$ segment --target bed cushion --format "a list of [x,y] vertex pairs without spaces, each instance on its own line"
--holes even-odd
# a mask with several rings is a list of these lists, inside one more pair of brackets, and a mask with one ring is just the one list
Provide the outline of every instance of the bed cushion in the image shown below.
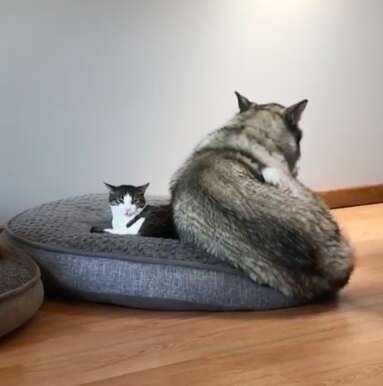
[[[111,217],[106,195],[92,194],[48,203],[21,213],[9,222],[3,236],[4,242],[31,256],[39,265],[42,271],[44,283],[48,290],[95,302],[110,303],[125,306],[156,309],[211,310],[259,310],[289,307],[303,304],[302,299],[288,298],[272,288],[257,285],[241,273],[221,261],[177,240],[135,236],[124,236],[90,233],[91,226],[111,223]],[[163,199],[150,198],[149,204],[165,203]]]
[[0,337],[19,327],[31,318],[37,311],[41,305],[43,300],[43,289],[40,277],[40,271],[36,264],[23,252],[14,250],[8,246],[0,245]]

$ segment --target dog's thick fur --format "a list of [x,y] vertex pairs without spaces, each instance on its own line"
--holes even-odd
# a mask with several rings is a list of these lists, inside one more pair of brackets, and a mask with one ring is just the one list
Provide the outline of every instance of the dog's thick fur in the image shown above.
[[347,283],[353,268],[353,254],[351,248],[323,202],[312,192],[296,179],[296,165],[300,155],[300,140],[302,135],[298,123],[307,101],[303,101],[287,108],[275,103],[262,105],[251,102],[236,92],[240,110],[227,125],[213,132],[199,144],[191,156],[174,176],[171,187],[174,222],[180,239],[208,253],[225,260],[246,273],[255,282],[276,288],[286,295],[312,299],[336,292]]

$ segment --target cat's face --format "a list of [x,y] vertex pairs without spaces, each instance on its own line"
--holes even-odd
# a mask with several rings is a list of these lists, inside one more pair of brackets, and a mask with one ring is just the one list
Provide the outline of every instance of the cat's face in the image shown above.
[[146,203],[145,197],[145,193],[150,183],[140,186],[125,185],[115,186],[105,183],[105,184],[109,191],[109,202],[112,207],[119,207],[124,214],[128,216],[133,216],[137,214],[145,207]]

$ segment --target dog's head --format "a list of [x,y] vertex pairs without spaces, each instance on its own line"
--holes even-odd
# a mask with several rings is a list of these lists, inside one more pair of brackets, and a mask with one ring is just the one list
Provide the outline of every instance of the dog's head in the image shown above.
[[235,92],[238,101],[239,111],[236,115],[233,120],[237,124],[246,126],[249,136],[254,135],[254,138],[265,140],[265,147],[272,149],[277,149],[285,158],[292,173],[296,175],[296,165],[301,155],[300,144],[302,136],[302,132],[299,126],[300,119],[308,101],[306,99],[287,107],[281,105],[276,103],[260,104],[251,101],[239,93]]

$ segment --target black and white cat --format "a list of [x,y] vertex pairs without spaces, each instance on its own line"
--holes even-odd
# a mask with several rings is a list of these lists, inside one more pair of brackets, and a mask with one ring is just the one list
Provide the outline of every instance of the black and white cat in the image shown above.
[[145,193],[150,183],[140,186],[126,185],[114,186],[105,182],[105,185],[109,191],[109,199],[112,215],[112,228],[103,229],[95,226],[91,228],[91,233],[108,233],[120,235],[135,235],[170,238],[177,238],[173,223],[171,205],[164,205],[154,206],[146,204]]
[[140,186],[126,185],[114,186],[104,182],[109,191],[109,202],[112,214],[112,228],[107,229],[103,229],[96,227],[92,227],[91,232],[96,233],[108,233],[120,235],[135,235],[139,234],[140,229],[146,218],[139,216],[142,213],[146,206],[145,193],[150,183]]

